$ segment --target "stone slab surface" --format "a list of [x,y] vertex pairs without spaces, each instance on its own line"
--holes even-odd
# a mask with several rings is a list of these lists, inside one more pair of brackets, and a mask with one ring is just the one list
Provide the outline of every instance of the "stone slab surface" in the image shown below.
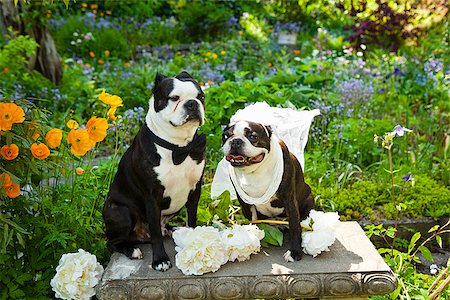
[[[252,256],[250,260],[242,262],[227,263],[216,272],[197,276],[186,276],[174,266],[164,273],[155,271],[149,267],[152,255],[150,245],[140,245],[144,255],[144,260],[130,260],[121,254],[114,253],[97,288],[97,298],[102,299],[237,299],[272,298],[285,299],[290,297],[301,298],[320,298],[362,297],[370,295],[382,295],[393,291],[397,284],[396,278],[358,224],[354,222],[342,222],[337,229],[337,239],[331,247],[329,252],[325,252],[314,258],[305,254],[299,262],[286,263],[282,257],[287,247],[276,247],[262,248],[261,252]],[[166,250],[174,265],[176,255],[172,238],[166,238],[165,243]]]

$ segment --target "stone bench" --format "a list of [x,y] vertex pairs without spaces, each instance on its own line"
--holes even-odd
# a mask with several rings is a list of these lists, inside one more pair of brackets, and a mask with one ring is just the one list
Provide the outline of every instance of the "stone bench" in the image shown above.
[[[114,253],[96,290],[99,299],[226,299],[251,299],[258,298],[269,299],[276,298],[280,299],[295,298],[364,299],[371,295],[382,295],[394,291],[398,283],[395,276],[356,222],[342,222],[337,230],[337,239],[328,252],[324,252],[315,258],[305,254],[300,262],[287,263],[281,258],[286,249],[278,247],[262,248],[261,252],[252,256],[250,260],[242,262],[227,263],[216,272],[198,276],[186,276],[174,266],[168,271],[163,273],[152,270],[149,266],[151,261],[151,246],[142,245],[144,260],[130,260],[121,254]],[[164,244],[173,264],[175,253],[173,239],[167,238]]]

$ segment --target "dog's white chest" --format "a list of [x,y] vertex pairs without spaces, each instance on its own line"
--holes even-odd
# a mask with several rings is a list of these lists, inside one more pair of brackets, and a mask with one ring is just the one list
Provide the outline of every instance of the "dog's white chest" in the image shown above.
[[190,157],[188,156],[180,165],[174,165],[172,161],[172,151],[164,148],[156,144],[157,152],[161,157],[160,165],[154,169],[157,175],[157,177],[165,188],[163,197],[170,197],[171,200],[169,208],[162,211],[162,215],[169,215],[178,212],[187,202],[190,191],[194,190],[197,183],[200,179],[204,168],[205,161],[203,161],[199,164]]
[[275,217],[283,213],[284,212],[284,208],[272,207],[271,204],[272,201],[276,200],[276,198],[274,195],[269,202],[257,205],[255,205],[257,211],[266,216],[271,217]]

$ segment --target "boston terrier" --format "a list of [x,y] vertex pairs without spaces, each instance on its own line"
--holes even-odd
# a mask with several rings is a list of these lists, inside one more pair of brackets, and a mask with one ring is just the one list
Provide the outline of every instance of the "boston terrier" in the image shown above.
[[143,255],[140,249],[134,245],[141,243],[152,243],[153,259],[151,267],[156,270],[165,271],[172,266],[163,244],[164,224],[186,205],[188,227],[196,227],[197,207],[200,195],[202,178],[205,164],[206,135],[197,135],[197,130],[204,122],[204,102],[205,96],[199,84],[186,72],[182,72],[172,79],[158,73],[155,79],[152,96],[149,102],[149,108],[144,124],[121,159],[114,179],[111,185],[103,210],[103,216],[108,247],[111,252],[121,252],[131,259],[141,259]]
[[314,202],[309,185],[305,183],[301,166],[297,159],[288,149],[284,142],[273,133],[271,127],[250,121],[238,121],[227,126],[223,131],[222,141],[225,158],[230,164],[229,170],[230,176],[245,217],[250,220],[262,219],[287,216],[289,220],[289,231],[290,247],[283,257],[287,261],[300,260],[302,255],[300,222],[308,216]]

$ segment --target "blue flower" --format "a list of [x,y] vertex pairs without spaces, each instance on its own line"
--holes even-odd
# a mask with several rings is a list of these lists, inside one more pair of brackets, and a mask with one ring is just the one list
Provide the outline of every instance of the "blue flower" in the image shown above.
[[406,175],[402,177],[402,181],[403,180],[407,182],[409,182],[411,179],[412,175],[409,173],[407,174]]

